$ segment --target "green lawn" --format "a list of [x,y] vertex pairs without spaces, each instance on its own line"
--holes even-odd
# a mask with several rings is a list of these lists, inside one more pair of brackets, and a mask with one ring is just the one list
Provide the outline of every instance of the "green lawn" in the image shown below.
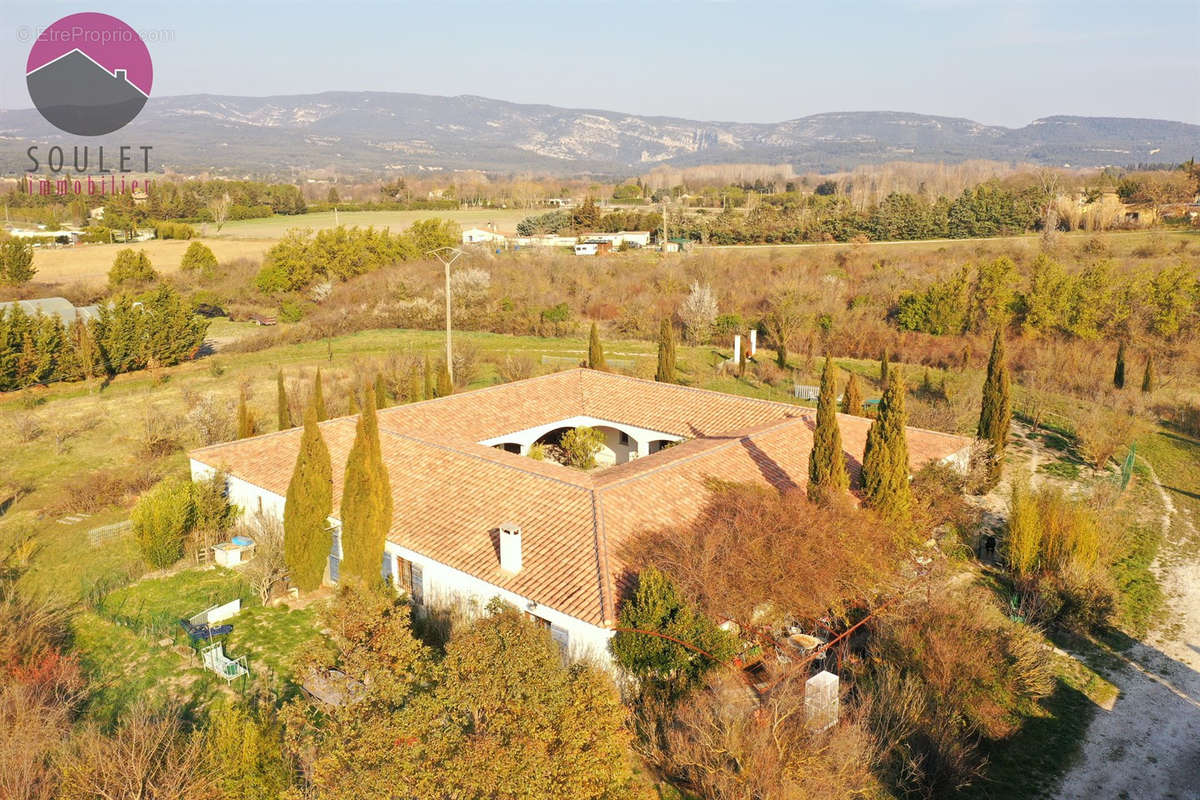
[[[189,617],[210,606],[239,597],[244,601],[242,611],[227,622],[235,629],[224,639],[226,653],[231,657],[246,656],[254,680],[271,689],[287,693],[291,674],[291,662],[299,647],[317,634],[316,610],[261,606],[243,579],[232,570],[196,568],[159,578],[148,578],[109,593],[94,611],[83,612],[74,619],[75,647],[95,688],[86,708],[89,717],[108,722],[137,700],[158,704],[169,702],[188,704],[207,701],[226,685],[201,667],[197,651],[177,622],[180,618]],[[234,691],[243,687],[235,681]]]

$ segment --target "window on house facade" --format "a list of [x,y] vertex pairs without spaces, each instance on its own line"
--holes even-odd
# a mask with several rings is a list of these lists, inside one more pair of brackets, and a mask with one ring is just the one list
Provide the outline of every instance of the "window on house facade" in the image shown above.
[[628,434],[624,432],[619,432],[619,438],[620,444],[624,446],[628,446],[630,442],[630,439]]
[[408,594],[413,603],[420,605],[424,603],[424,588],[423,573],[421,567],[397,555],[396,560],[397,573],[391,577],[397,589]]

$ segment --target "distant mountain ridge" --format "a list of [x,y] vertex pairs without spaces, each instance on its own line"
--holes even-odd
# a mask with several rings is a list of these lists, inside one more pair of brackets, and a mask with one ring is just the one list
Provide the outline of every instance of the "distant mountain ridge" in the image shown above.
[[[455,97],[379,92],[327,92],[318,94],[253,98],[209,95],[150,98],[138,119],[96,144],[151,144],[160,165],[183,172],[207,170],[237,174],[279,175],[330,167],[345,175],[420,168],[633,175],[663,164],[685,166],[709,163],[790,163],[798,170],[829,171],[888,161],[957,161],[980,159],[1078,166],[1123,165],[1150,162],[1177,162],[1200,155],[1200,125],[1152,119],[1056,116],[1039,119],[1019,129],[985,125],[966,119],[886,111],[825,113],[774,123],[719,122],[515,103],[468,95]],[[0,137],[6,173],[23,169],[23,142],[80,144],[58,132],[31,109],[0,111]]]

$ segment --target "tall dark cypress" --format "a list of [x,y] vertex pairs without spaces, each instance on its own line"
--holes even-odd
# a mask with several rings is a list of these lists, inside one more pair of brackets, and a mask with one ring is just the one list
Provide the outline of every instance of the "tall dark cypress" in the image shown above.
[[1153,354],[1148,354],[1141,384],[1141,390],[1144,394],[1153,392],[1157,384],[1157,378],[1153,362]]
[[866,504],[889,516],[904,516],[911,508],[911,496],[909,464],[906,436],[905,390],[898,372],[893,370],[889,376],[888,385],[881,398],[877,414],[868,432],[864,454],[862,470],[863,492]]
[[291,423],[288,399],[282,369],[279,369],[277,373],[277,406],[278,430],[284,430],[292,427]]
[[996,330],[988,363],[982,398],[980,419],[977,430],[977,437],[989,443],[989,483],[994,486],[1000,477],[1011,417],[1010,381],[1003,343],[1002,330]]
[[242,439],[250,437],[254,435],[254,421],[247,404],[245,391],[241,390],[239,394],[239,402],[237,410],[237,438]]
[[886,389],[888,385],[891,370],[889,362],[889,353],[885,347],[880,362],[880,385],[882,389]]
[[1123,389],[1125,384],[1125,364],[1126,348],[1125,339],[1119,341],[1113,378],[1114,387],[1118,389]]
[[[379,581],[381,574],[383,553],[392,518],[392,503],[389,476],[383,463],[376,412],[372,403],[366,403],[358,419],[355,439],[347,459],[341,504],[342,544],[344,558],[341,567],[341,575],[369,582]],[[369,397],[369,386],[363,385],[363,392]]]
[[863,401],[858,379],[856,373],[851,372],[843,395],[842,410],[846,415],[863,416]]
[[424,399],[428,400],[435,398],[435,387],[430,358],[427,352],[424,357],[423,366]]
[[320,368],[318,367],[315,374],[313,393],[313,405],[318,421],[324,421],[328,419],[327,411],[323,393],[323,382]]
[[596,323],[593,322],[590,330],[588,352],[587,366],[592,369],[601,370],[607,370],[606,362],[603,347],[601,343]]
[[671,322],[667,317],[661,321],[658,349],[658,358],[656,374],[656,381],[670,383],[676,383],[675,348],[674,331]]
[[377,373],[374,382],[374,398],[376,410],[384,408],[388,405],[388,399],[386,389],[382,375]]
[[809,479],[807,490],[809,500],[820,501],[828,500],[847,491],[849,482],[842,445],[836,405],[837,392],[835,370],[831,357],[827,355],[821,378],[812,448],[809,459]]
[[453,393],[453,385],[449,370],[444,360],[439,362],[436,390],[437,397],[447,397]]
[[331,549],[331,536],[327,528],[327,520],[332,512],[332,471],[330,455],[319,429],[315,405],[310,405],[305,411],[300,449],[287,491],[284,512],[284,553],[291,583],[303,591],[312,591],[320,586]]

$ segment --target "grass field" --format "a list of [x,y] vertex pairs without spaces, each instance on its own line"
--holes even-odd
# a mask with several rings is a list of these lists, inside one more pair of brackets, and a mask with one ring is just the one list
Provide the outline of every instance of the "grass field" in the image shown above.
[[497,232],[511,232],[519,221],[536,212],[526,209],[494,209],[482,208],[463,210],[376,211],[343,211],[312,213],[295,216],[276,216],[269,218],[232,221],[225,224],[219,234],[214,234],[213,227],[209,226],[209,233],[219,239],[278,239],[289,229],[299,227],[317,230],[336,227],[339,223],[346,226],[389,228],[394,232],[399,232],[418,220],[436,218],[452,220],[464,228],[475,227],[487,228],[488,223],[494,223]]
[[[35,249],[34,265],[37,270],[35,280],[44,283],[69,283],[79,282],[91,285],[104,285],[117,253],[127,247],[145,251],[156,271],[166,275],[178,271],[181,258],[191,242],[180,240],[153,240],[132,245],[120,244],[84,244],[73,247]],[[259,259],[273,241],[227,240],[200,239],[211,248],[220,262],[228,261],[241,257]]]

